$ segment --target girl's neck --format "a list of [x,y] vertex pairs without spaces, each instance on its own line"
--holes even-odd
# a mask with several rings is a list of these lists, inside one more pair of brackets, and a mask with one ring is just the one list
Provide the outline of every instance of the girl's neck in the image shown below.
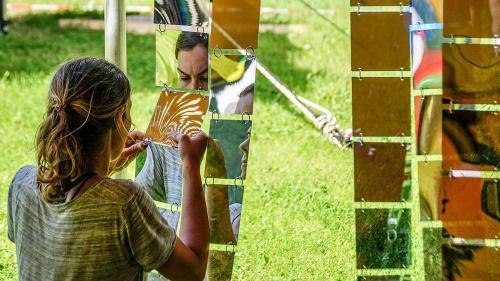
[[111,150],[111,145],[109,136],[105,138],[100,147],[96,149],[96,151],[93,156],[90,156],[86,166],[88,166],[86,170],[90,172],[90,171],[94,172],[101,177],[104,178],[108,176],[110,172]]

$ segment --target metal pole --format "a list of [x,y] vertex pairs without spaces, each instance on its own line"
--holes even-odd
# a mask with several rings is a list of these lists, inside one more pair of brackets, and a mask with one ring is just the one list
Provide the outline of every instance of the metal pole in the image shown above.
[[[110,62],[118,66],[125,74],[127,73],[126,38],[126,9],[125,0],[106,0],[104,12],[105,12],[105,59]],[[118,172],[113,175],[114,178],[127,178],[129,169],[125,168],[124,170]]]
[[7,17],[6,12],[7,14],[7,9],[6,0],[0,0],[0,35],[9,33],[8,32],[8,24]]
[[125,0],[106,0],[105,7],[105,58],[119,67],[123,72],[127,73],[126,48],[126,9]]

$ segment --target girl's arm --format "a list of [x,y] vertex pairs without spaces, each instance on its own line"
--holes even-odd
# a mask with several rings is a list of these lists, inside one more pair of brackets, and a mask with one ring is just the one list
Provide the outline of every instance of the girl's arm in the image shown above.
[[176,135],[183,164],[183,174],[184,186],[183,207],[180,232],[180,239],[177,240],[173,251],[168,261],[157,269],[161,274],[172,280],[203,280],[206,271],[208,256],[208,250],[210,238],[206,206],[203,193],[200,172],[201,161],[206,148],[208,136],[201,132],[191,138],[186,135]]

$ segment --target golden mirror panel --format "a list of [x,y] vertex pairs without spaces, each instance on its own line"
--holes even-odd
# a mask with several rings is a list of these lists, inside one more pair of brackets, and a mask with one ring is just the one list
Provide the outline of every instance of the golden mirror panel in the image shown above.
[[411,16],[409,13],[390,12],[376,13],[361,13],[351,12],[351,66],[353,71],[357,71],[360,69],[363,71],[398,71],[402,70],[406,71],[410,71],[410,38],[409,27]]
[[444,0],[444,36],[448,37],[453,36],[457,37],[488,38],[493,38],[495,35],[500,36],[500,5],[497,0]]
[[405,144],[395,143],[365,143],[361,144],[357,142],[354,145],[354,153],[355,201],[380,202],[399,202],[405,199],[411,187],[411,181],[410,162],[407,161],[407,148]]
[[500,116],[497,112],[477,111],[453,111],[443,110],[443,134],[442,138],[443,170],[487,170],[491,171],[496,170],[500,167],[500,131],[497,126],[500,124]]
[[193,136],[200,131],[204,117],[208,108],[208,97],[199,94],[178,92],[168,92],[164,91],[160,95],[159,99],[149,125],[145,137],[155,142],[171,146],[177,146],[174,138],[173,133],[181,133]]
[[205,197],[209,221],[211,243],[236,245],[238,240],[241,215],[243,199],[243,186],[210,184],[205,187]]
[[258,49],[258,39],[260,15],[260,0],[213,0],[212,9],[212,26],[210,44],[210,48],[231,49]]
[[500,102],[500,64],[500,49],[492,45],[466,44],[443,44],[443,97],[450,100],[456,104],[495,104]]
[[477,178],[451,178],[447,176],[443,176],[441,190],[439,194],[439,218],[443,223],[443,227],[448,234],[459,238],[482,239],[493,239],[500,236],[499,194],[499,186],[497,181]]
[[350,0],[350,5],[353,6],[402,6],[407,6],[410,4],[410,0]]
[[352,78],[352,108],[353,132],[355,136],[409,136],[411,132],[411,83],[410,78],[361,78]]

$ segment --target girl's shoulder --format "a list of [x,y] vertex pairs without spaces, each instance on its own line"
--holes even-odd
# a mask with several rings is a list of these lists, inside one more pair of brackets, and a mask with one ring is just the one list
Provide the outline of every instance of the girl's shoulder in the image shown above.
[[[102,200],[120,204],[121,203],[125,204],[135,197],[145,197],[145,191],[135,182],[130,180],[105,178],[92,189],[85,192],[93,193]],[[37,178],[36,179],[37,169],[36,165],[25,165],[17,171],[12,180],[9,190],[9,197],[12,199],[18,199],[22,197],[30,197],[38,195]]]
[[106,178],[99,183],[95,188],[96,189],[94,194],[98,194],[98,196],[102,198],[110,201],[116,203],[120,202],[126,205],[130,201],[135,198],[143,198],[147,195],[143,188],[140,185],[133,181],[124,179],[118,179]]
[[17,171],[13,178],[12,182],[15,183],[20,183],[27,182],[32,183],[36,178],[37,167],[34,165],[26,165],[17,170]]
[[14,176],[11,183],[9,190],[9,194],[12,195],[16,194],[16,198],[18,193],[29,191],[36,188],[36,177],[37,167],[33,165],[25,165],[18,170]]

